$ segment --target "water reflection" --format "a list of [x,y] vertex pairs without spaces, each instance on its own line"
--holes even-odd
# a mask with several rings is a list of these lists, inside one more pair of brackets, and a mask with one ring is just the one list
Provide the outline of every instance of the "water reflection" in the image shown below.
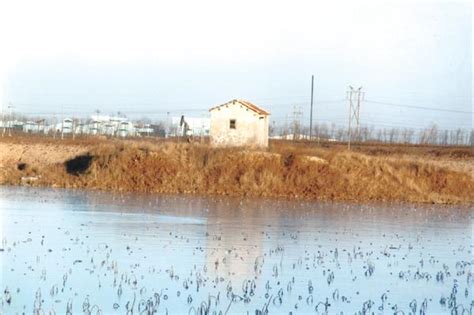
[[94,314],[99,309],[106,314],[133,312],[158,313],[193,313],[199,309],[219,313],[237,314],[260,311],[278,314],[301,313],[380,313],[411,312],[442,313],[472,309],[473,212],[471,208],[400,205],[353,205],[347,204],[202,198],[196,197],[139,195],[5,187],[0,189],[2,224],[0,260],[2,271],[0,281],[1,296],[0,311],[6,314],[29,313],[33,310],[79,313],[85,311]]

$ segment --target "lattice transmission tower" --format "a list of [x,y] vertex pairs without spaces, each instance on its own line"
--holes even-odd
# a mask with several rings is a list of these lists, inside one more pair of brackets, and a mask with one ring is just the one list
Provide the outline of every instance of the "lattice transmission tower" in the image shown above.
[[347,92],[347,99],[349,102],[349,109],[348,132],[348,149],[350,150],[351,141],[353,136],[352,129],[354,123],[355,127],[354,137],[358,142],[360,139],[360,105],[364,98],[365,92],[362,92],[362,87],[355,89],[351,86],[349,86],[349,90]]

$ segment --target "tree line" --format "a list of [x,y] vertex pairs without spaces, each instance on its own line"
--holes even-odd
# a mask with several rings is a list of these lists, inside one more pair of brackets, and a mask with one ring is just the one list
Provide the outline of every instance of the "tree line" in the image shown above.
[[[378,142],[392,144],[410,144],[433,145],[445,145],[474,146],[474,129],[467,129],[459,128],[452,130],[441,129],[435,123],[425,128],[389,127],[361,126],[357,131],[357,128],[351,128],[351,141],[358,142]],[[343,142],[349,141],[349,132],[348,128],[332,124],[321,123],[314,126],[312,132],[312,140]],[[270,131],[270,136],[277,138],[293,140],[309,139],[309,128],[295,124],[291,126],[271,126]]]

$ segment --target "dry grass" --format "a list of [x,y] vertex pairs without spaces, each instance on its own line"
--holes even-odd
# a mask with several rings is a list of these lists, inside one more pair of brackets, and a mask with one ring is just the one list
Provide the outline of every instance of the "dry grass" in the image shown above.
[[[474,203],[474,180],[467,167],[454,167],[458,161],[472,166],[473,159],[472,148],[455,149],[464,153],[453,156],[446,153],[431,156],[428,149],[417,150],[408,148],[389,154],[389,148],[383,148],[382,153],[374,152],[373,148],[357,149],[349,153],[340,146],[326,147],[317,147],[304,144],[290,144],[283,142],[273,142],[269,150],[261,151],[232,148],[212,148],[205,144],[189,144],[168,142],[103,140],[66,142],[36,140],[30,143],[23,140],[16,143],[0,142],[0,151],[7,150],[13,145],[23,147],[22,151],[0,155],[0,183],[75,188],[86,188],[119,191],[135,191],[155,193],[185,193],[240,196],[296,198],[365,202],[370,201],[397,201],[443,203]],[[49,150],[54,157],[41,160],[41,155],[48,156],[44,151]],[[26,163],[26,168],[18,170],[18,162]],[[65,165],[66,160],[73,160],[68,163],[69,171]],[[418,153],[409,153],[410,149]],[[74,156],[83,156],[77,160]],[[40,156],[34,152],[41,152]]]

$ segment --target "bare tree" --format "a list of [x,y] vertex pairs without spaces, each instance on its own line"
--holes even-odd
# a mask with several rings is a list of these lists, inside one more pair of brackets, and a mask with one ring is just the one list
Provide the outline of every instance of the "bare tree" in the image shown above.
[[448,145],[449,141],[449,132],[448,130],[444,130],[444,131],[440,137],[441,138],[440,140],[440,144],[444,145],[444,146]]
[[427,128],[427,140],[426,138],[427,143],[431,144],[435,144],[437,143],[438,133],[438,129],[436,124],[432,124],[431,126]]
[[337,128],[335,123],[332,123],[331,126],[330,134],[330,138],[335,139],[337,138]]
[[458,145],[462,145],[464,142],[464,130],[460,128],[459,127],[456,131],[456,144]]
[[345,129],[341,127],[337,129],[336,134],[336,139],[339,141],[343,141],[345,140],[345,136],[347,133]]
[[402,132],[402,142],[406,144],[407,144],[411,143],[413,138],[414,133],[414,129],[404,128]]
[[329,138],[328,129],[327,125],[324,122],[319,128],[319,132],[318,137],[319,135],[320,139],[327,139]]
[[393,143],[398,142],[398,138],[399,132],[398,128],[391,128],[389,131],[389,136],[388,134],[389,139],[389,143]]

